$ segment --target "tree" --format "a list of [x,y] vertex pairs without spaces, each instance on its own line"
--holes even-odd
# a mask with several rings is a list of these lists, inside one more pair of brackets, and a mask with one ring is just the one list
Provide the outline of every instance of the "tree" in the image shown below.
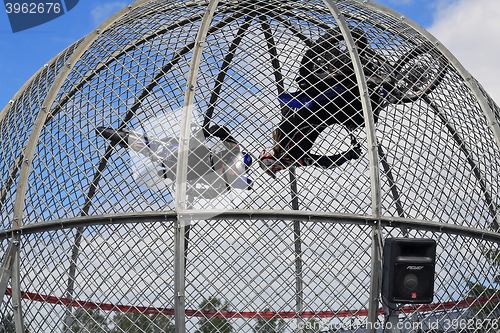
[[[3,318],[0,324],[0,333],[15,333],[16,331],[15,326],[15,322],[13,316],[9,314]],[[26,333],[30,333],[30,331],[25,322],[24,327],[24,332]]]
[[[500,312],[498,299],[497,300],[489,301],[482,304],[470,306],[469,309],[473,315],[477,323],[474,327],[477,328],[477,332],[490,332],[492,328],[487,326],[491,323],[491,320],[499,321],[500,317]],[[468,294],[475,298],[486,298],[497,295],[497,288],[489,288],[485,283],[484,285],[478,282],[467,280]],[[487,248],[483,247],[481,251],[486,259],[495,269],[495,274],[492,283],[496,284],[500,284],[500,276],[498,272],[500,268],[500,249]]]
[[[262,317],[259,317],[256,324],[253,328],[254,333],[279,333],[284,332],[285,327],[286,325],[285,321],[281,318],[276,317],[268,319]],[[263,312],[271,312],[270,308],[266,308]]]
[[99,310],[95,310],[82,308],[78,308],[75,312],[73,322],[71,328],[73,333],[109,333],[110,331],[106,317],[101,314]]
[[129,333],[173,333],[175,329],[170,316],[160,314],[150,315],[138,313],[124,313],[115,315],[113,319],[116,325],[112,332],[115,333],[120,333],[124,332]]
[[15,325],[13,317],[9,314],[3,318],[0,324],[0,333],[15,333]]
[[[204,318],[199,321],[199,325],[200,327],[197,333],[229,333],[233,332],[233,328],[228,319],[224,317],[209,316],[206,318]],[[229,305],[227,302],[223,303],[218,299],[214,297],[208,299],[204,299],[199,308],[203,311],[209,311],[213,310],[218,311],[229,311]]]

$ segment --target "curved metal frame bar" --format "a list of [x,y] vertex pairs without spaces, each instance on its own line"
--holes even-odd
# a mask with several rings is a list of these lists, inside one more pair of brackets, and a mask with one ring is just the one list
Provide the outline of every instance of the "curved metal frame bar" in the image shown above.
[[[471,90],[476,98],[487,120],[495,138],[497,146],[500,150],[500,127],[493,112],[478,86],[477,82],[472,76],[455,57],[450,51],[431,34],[412,20],[405,17],[399,13],[387,7],[368,0],[352,0],[352,1],[367,7],[373,10],[379,11],[399,19],[426,38],[430,42],[435,45],[438,50],[444,55],[450,64],[454,67]],[[487,184],[483,184],[483,178],[479,171],[475,166],[475,162],[469,162],[473,172],[479,183],[485,195],[485,199],[489,205],[489,208],[494,220],[493,222],[498,232],[499,230],[497,219],[498,212],[496,207],[488,203],[492,202],[491,196],[487,187]],[[470,153],[466,150],[465,154],[469,157]]]
[[[16,199],[14,205],[14,214],[13,229],[18,229],[22,224],[23,211],[29,175],[36,146],[40,136],[43,126],[48,115],[48,112],[39,112],[37,116],[25,148],[24,159],[24,163],[21,167],[18,184],[16,190]],[[67,65],[61,69],[54,81],[41,105],[47,109],[52,105],[60,89],[71,71],[71,65],[78,61],[91,43],[98,37],[98,33],[94,32],[89,35],[75,50],[68,60]],[[14,314],[16,325],[16,331],[20,332],[24,332],[20,294],[19,260],[20,252],[20,248],[18,245],[16,253],[13,257],[14,263],[13,262],[12,283],[13,295],[17,295],[13,299],[17,304]],[[108,27],[118,19],[130,11],[132,7],[140,5],[149,0],[137,0],[137,1],[116,13],[98,27],[104,29]],[[20,241],[19,236],[14,236],[12,241]]]
[[[176,332],[185,332],[185,269],[186,233],[192,219],[220,220],[227,219],[253,220],[268,219],[293,221],[296,240],[296,251],[300,259],[300,221],[312,221],[364,225],[372,225],[372,265],[368,321],[373,323],[377,320],[379,280],[381,265],[381,226],[397,227],[403,230],[408,228],[466,236],[500,243],[500,233],[456,225],[404,218],[404,212],[388,165],[381,148],[377,143],[374,120],[362,65],[353,40],[342,14],[333,0],[323,0],[329,12],[336,20],[344,36],[353,63],[361,98],[366,126],[370,172],[372,203],[372,217],[325,213],[315,213],[295,211],[248,211],[244,210],[222,211],[210,210],[210,217],[191,209],[186,201],[187,149],[189,143],[191,119],[197,76],[203,50],[203,43],[208,35],[242,16],[246,15],[245,11],[238,12],[221,24],[209,27],[219,0],[210,0],[209,4],[198,2],[188,4],[195,6],[207,6],[207,12],[176,22],[164,30],[172,29],[181,24],[192,22],[193,17],[202,20],[195,42],[185,46],[155,77],[153,81],[143,90],[125,117],[120,128],[125,127],[142,103],[159,81],[179,59],[188,52],[193,51],[184,97],[180,141],[184,148],[179,150],[176,185],[175,211],[147,213],[121,214],[105,216],[87,216],[99,180],[114,147],[110,145],[101,160],[79,218],[22,225],[23,210],[32,160],[42,129],[72,96],[96,74],[91,72],[80,81],[51,112],[39,112],[28,139],[25,152],[20,154],[9,174],[12,179],[19,173],[19,179],[14,206],[14,221],[11,229],[0,230],[0,239],[12,238],[9,253],[3,258],[0,287],[6,283],[4,273],[10,273],[12,278],[12,297],[17,332],[24,332],[21,303],[19,262],[20,258],[20,243],[22,235],[71,228],[78,228],[72,260],[72,265],[76,265],[79,243],[78,237],[86,226],[114,223],[140,223],[158,221],[171,221],[175,223],[174,275]],[[477,99],[496,139],[497,145],[500,149],[500,128],[493,113],[476,82],[451,53],[430,34],[411,20],[406,19],[405,23],[420,33],[437,47],[461,75]],[[499,229],[496,208],[483,177],[461,138],[429,98],[424,99],[445,124],[455,140],[465,154],[475,176],[479,182],[492,215],[495,229]],[[104,22],[77,47],[68,59],[69,64],[76,64],[87,49],[99,37],[99,30],[104,30],[134,8],[151,0],[139,0],[121,10]],[[379,157],[389,179],[399,218],[385,218],[381,216],[381,205]],[[269,25],[265,16],[260,18],[272,63],[278,89],[283,91],[282,78],[272,35],[266,32]],[[61,68],[42,104],[46,108],[51,106],[72,69],[70,65]],[[396,17],[400,14],[384,6],[365,0],[352,1]],[[311,41],[282,17],[273,16],[309,45]],[[298,210],[298,201],[295,177],[291,169],[292,207]],[[223,62],[229,66],[232,58],[232,53],[240,44],[237,36]],[[37,75],[43,71],[43,66],[21,88],[14,97],[18,97]],[[126,50],[135,48],[157,34],[152,34],[130,45]],[[0,121],[4,118],[14,103],[9,103],[0,113]],[[248,16],[240,30],[243,34],[252,18],[257,14]],[[108,64],[114,61],[127,51],[119,51],[108,59]],[[299,313],[302,306],[301,296],[297,294],[297,307]],[[285,15],[310,20],[297,13],[285,13]],[[3,187],[1,201],[11,186]],[[321,6],[310,6],[317,10],[328,12]],[[222,67],[218,76],[227,74]],[[297,291],[301,292],[301,286],[297,279]],[[72,293],[72,289],[68,283],[68,293]],[[102,65],[97,71],[106,67]],[[301,271],[298,265],[296,271]]]
[[379,277],[381,270],[381,231],[379,222],[381,214],[381,187],[378,155],[377,146],[377,140],[375,132],[375,124],[368,91],[368,88],[361,61],[358,54],[357,49],[346,22],[341,13],[332,0],[324,0],[325,3],[337,22],[346,42],[355,72],[360,94],[365,122],[370,168],[371,189],[372,203],[372,214],[376,222],[372,228],[371,274],[369,304],[367,323],[371,323],[371,327],[367,327],[367,332],[374,332],[374,324],[377,320],[378,307],[379,301]]
[[175,208],[178,215],[175,227],[174,258],[174,287],[175,299],[174,303],[175,311],[175,332],[180,333],[186,331],[185,320],[185,269],[186,233],[189,229],[189,221],[183,214],[187,207],[186,203],[187,197],[186,191],[189,145],[192,115],[196,84],[204,43],[207,37],[212,19],[219,0],[210,0],[198,31],[192,56],[185,90],[183,106],[183,113],[180,126],[179,147],[177,161],[176,179]]
[[[222,221],[227,220],[241,220],[245,221],[264,220],[277,220],[311,222],[341,224],[350,224],[363,226],[374,225],[380,222],[380,226],[392,228],[405,228],[433,232],[444,233],[484,240],[500,244],[500,233],[489,231],[479,230],[475,228],[446,223],[414,219],[392,217],[388,218],[383,217],[379,220],[361,215],[341,214],[336,213],[318,212],[311,213],[291,210],[287,211],[263,210],[256,211],[248,210],[236,210],[232,211],[218,210],[212,210],[208,212],[199,212],[189,213],[189,219],[193,221],[202,220]],[[33,234],[82,227],[116,224],[127,224],[157,222],[169,222],[176,223],[179,215],[174,211],[166,211],[162,212],[149,212],[88,216],[75,218],[56,220],[23,226],[17,229],[0,230],[0,240],[11,238],[17,232],[20,236]]]
[[186,88],[184,96],[183,108],[183,112],[181,120],[180,128],[178,159],[176,174],[176,193],[175,204],[176,210],[180,213],[186,210],[186,193],[187,171],[187,167],[188,151],[193,107],[197,78],[203,49],[203,45],[208,34],[211,21],[218,2],[218,0],[210,0],[207,10],[204,16],[195,41],[195,47],[193,51],[191,62],[186,83]]
[[479,103],[485,115],[489,122],[497,143],[497,145],[500,149],[500,127],[491,108],[478,87],[475,79],[471,75],[455,57],[451,52],[430,33],[412,20],[405,17],[399,13],[387,7],[368,0],[350,0],[370,8],[398,18],[403,21],[409,26],[414,29],[431,42],[433,43],[455,68],[459,72],[463,79],[472,91]]

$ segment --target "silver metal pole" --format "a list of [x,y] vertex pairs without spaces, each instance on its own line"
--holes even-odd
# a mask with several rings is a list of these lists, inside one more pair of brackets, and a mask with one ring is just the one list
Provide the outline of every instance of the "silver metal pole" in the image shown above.
[[185,218],[181,214],[175,226],[174,253],[174,306],[175,328],[175,333],[183,333],[186,331],[185,322],[185,235],[187,222],[180,220]]
[[[298,333],[302,332],[301,325],[300,325],[303,321],[301,314],[303,310],[303,288],[302,265],[301,235],[301,223],[297,220],[293,220],[294,232],[295,261],[296,289],[296,313],[298,314],[297,321]],[[297,181],[295,171],[295,167],[290,168],[290,181],[292,197],[292,208],[295,210],[299,210],[299,205],[297,191]]]
[[361,99],[367,135],[367,142],[370,167],[372,206],[372,215],[374,218],[374,224],[372,227],[372,250],[371,265],[372,271],[370,285],[369,305],[367,323],[367,332],[371,333],[375,332],[375,323],[377,320],[379,303],[380,280],[382,267],[381,262],[381,243],[378,239],[382,237],[380,220],[381,212],[381,189],[379,165],[375,128],[375,124],[367,85],[361,61],[357,52],[357,47],[354,42],[347,24],[340,11],[332,0],[324,0],[325,3],[339,26],[347,45],[354,69]]
[[[73,298],[74,290],[74,284],[76,277],[76,271],[77,261],[79,256],[79,252],[83,231],[85,230],[84,227],[78,227],[77,232],[73,246],[70,266],[68,274],[69,275],[68,279],[68,283],[67,287],[66,296],[69,300]],[[71,327],[73,322],[72,309],[73,309],[70,304],[66,309],[66,314],[64,331],[70,333],[71,331]]]
[[14,255],[16,250],[13,244],[13,239],[12,239],[6,252],[1,265],[0,270],[0,300],[2,303],[6,292],[8,282],[11,278],[12,274],[12,267]]
[[184,214],[188,208],[186,203],[187,199],[186,190],[187,172],[188,166],[187,166],[192,115],[196,83],[204,44],[218,0],[211,0],[207,7],[206,11],[197,34],[190,64],[184,97],[183,110],[180,127],[179,148],[177,162],[176,179],[175,186],[176,190],[175,197],[175,208],[178,216],[175,227],[174,258],[174,287],[175,299],[174,303],[175,311],[175,333],[182,333],[186,331],[185,316],[185,254],[186,231],[189,229],[190,219]]
[[12,300],[13,304],[14,318],[16,333],[25,333],[24,325],[22,309],[22,302],[20,280],[20,241],[20,234],[15,234],[13,238],[14,249],[15,248],[12,267]]

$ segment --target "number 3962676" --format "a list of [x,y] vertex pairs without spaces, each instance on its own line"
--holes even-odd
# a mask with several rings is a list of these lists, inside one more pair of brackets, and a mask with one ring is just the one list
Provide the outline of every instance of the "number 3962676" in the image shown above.
[[8,14],[14,13],[17,14],[19,13],[28,14],[59,13],[61,10],[61,3],[5,3],[7,15]]

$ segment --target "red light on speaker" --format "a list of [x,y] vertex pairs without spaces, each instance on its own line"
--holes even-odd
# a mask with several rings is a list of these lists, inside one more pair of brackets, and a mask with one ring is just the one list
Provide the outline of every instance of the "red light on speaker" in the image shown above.
[[416,293],[412,293],[412,299],[416,299],[417,298],[417,294]]

